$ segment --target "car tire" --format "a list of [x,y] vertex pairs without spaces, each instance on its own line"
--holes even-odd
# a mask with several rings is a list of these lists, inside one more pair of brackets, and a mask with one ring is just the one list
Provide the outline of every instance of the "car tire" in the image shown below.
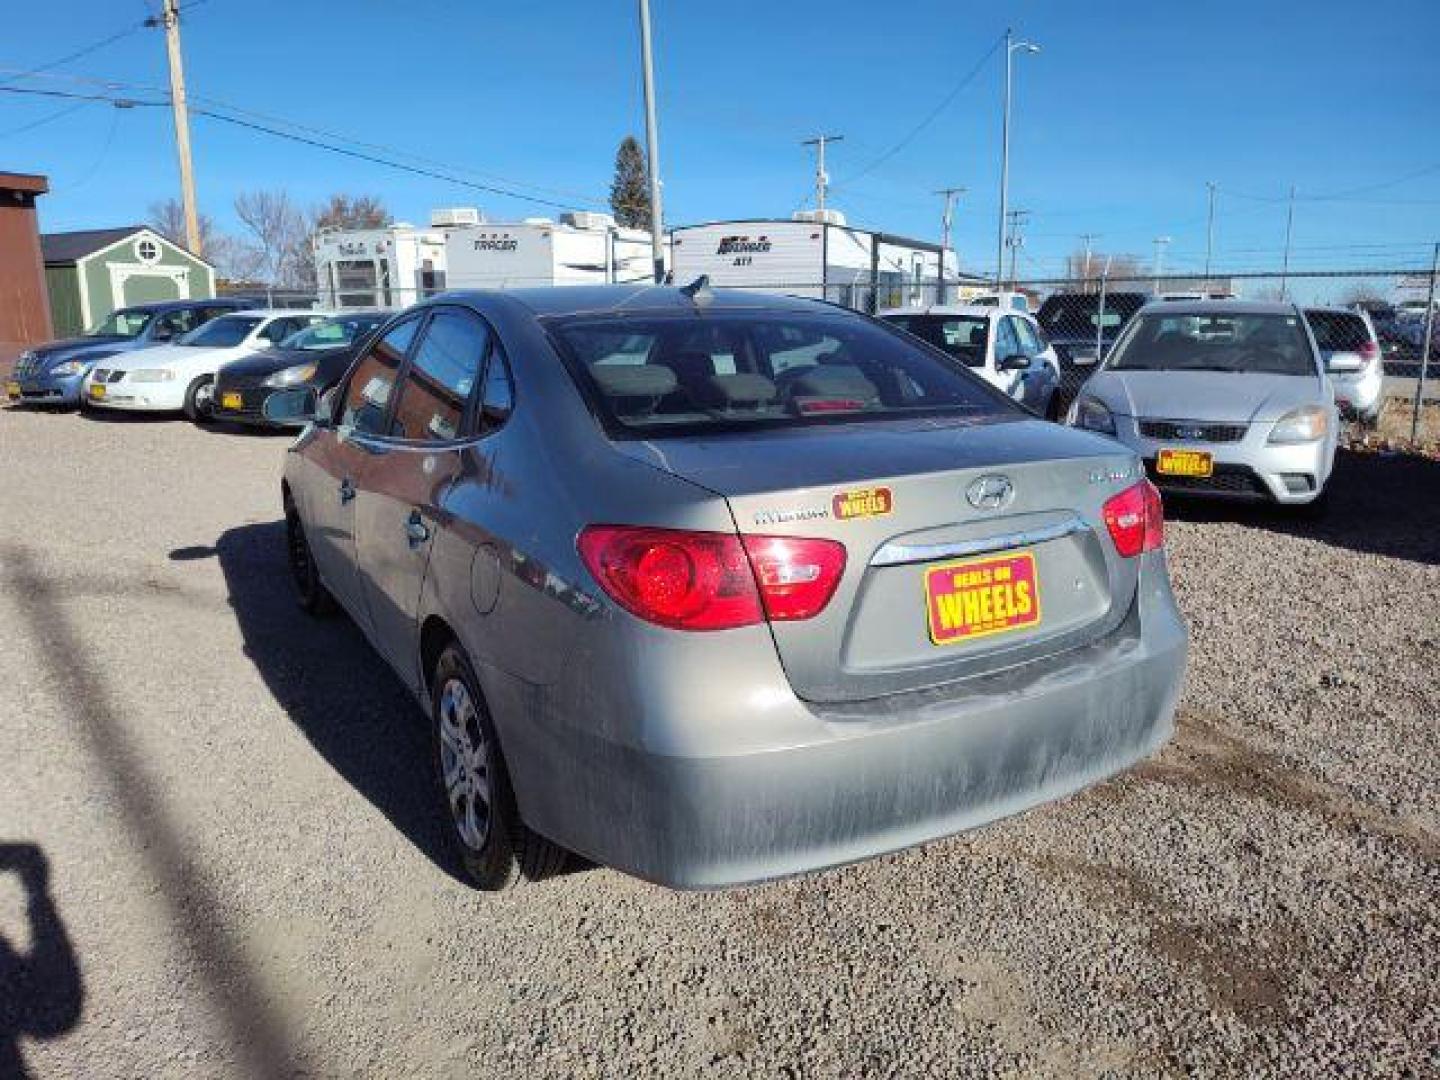
[[211,376],[201,376],[193,381],[187,389],[184,399],[183,410],[185,417],[195,423],[210,423],[213,419],[213,403],[212,398],[215,379]]
[[568,862],[569,852],[529,829],[521,820],[495,729],[472,667],[463,651],[453,642],[442,651],[431,678],[432,755],[438,793],[450,836],[467,880],[479,889],[498,892],[523,880],[537,881],[558,875]]
[[297,509],[287,501],[285,510],[287,553],[287,558],[298,601],[301,608],[312,616],[320,617],[334,613],[338,607],[319,576],[305,530]]

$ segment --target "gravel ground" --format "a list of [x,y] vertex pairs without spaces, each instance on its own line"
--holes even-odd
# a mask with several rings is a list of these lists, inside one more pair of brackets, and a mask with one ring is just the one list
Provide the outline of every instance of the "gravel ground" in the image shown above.
[[26,1066],[35,1076],[668,1075],[1435,1075],[1440,1069],[1440,799],[1440,464],[1347,455],[1330,523],[1316,526],[1264,513],[1174,507],[1168,539],[1179,593],[1195,639],[1177,739],[1152,761],[1099,789],[967,836],[831,873],[723,894],[676,894],[597,868],[494,897],[471,892],[451,876],[432,802],[419,715],[348,622],[307,623],[288,598],[275,493],[285,438],[208,432],[173,420],[119,422],[10,410],[0,413],[0,752],[0,1077]]

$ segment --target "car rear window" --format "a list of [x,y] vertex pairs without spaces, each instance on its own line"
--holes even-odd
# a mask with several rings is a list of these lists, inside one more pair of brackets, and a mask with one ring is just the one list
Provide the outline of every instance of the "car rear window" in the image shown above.
[[1359,351],[1369,343],[1369,332],[1363,319],[1356,314],[1318,310],[1307,310],[1305,315],[1320,349],[1327,351]]
[[1107,335],[1116,332],[1149,300],[1144,293],[1110,293],[1105,296],[1102,310],[1100,294],[1065,294],[1053,295],[1044,301],[1036,317],[1041,327],[1053,337],[1082,334],[1093,334],[1101,327]]
[[983,366],[985,362],[989,323],[988,316],[925,313],[885,315],[886,321],[896,325],[972,367]]
[[575,378],[612,430],[645,434],[727,430],[925,415],[1000,416],[1014,409],[1009,400],[938,352],[863,317],[838,313],[698,312],[692,314],[579,316],[547,320],[547,328]]

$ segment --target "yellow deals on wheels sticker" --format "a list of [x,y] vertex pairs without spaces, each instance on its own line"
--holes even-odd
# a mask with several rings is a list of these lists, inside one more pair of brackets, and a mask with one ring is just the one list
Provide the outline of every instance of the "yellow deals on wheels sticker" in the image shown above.
[[1213,473],[1213,460],[1210,452],[1179,449],[1162,448],[1157,456],[1156,471],[1168,475],[1207,477]]
[[893,510],[893,498],[891,490],[887,487],[875,487],[842,492],[834,496],[832,502],[832,511],[835,519],[842,520],[860,517],[871,517],[887,515]]
[[1014,554],[949,563],[929,569],[925,576],[929,631],[932,642],[938,645],[955,643],[1039,624],[1041,614],[1035,558],[1031,551]]

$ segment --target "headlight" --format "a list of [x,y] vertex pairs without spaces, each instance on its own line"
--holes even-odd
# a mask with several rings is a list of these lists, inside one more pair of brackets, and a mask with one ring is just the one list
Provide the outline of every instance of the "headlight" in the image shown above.
[[314,377],[318,369],[318,364],[311,362],[278,371],[264,380],[262,386],[273,388],[292,386],[309,380]]
[[49,375],[63,377],[83,374],[88,371],[91,366],[91,361],[75,360],[69,360],[61,363],[50,369]]
[[1328,430],[1328,411],[1322,407],[1310,405],[1293,409],[1276,422],[1268,440],[1269,444],[1290,444],[1308,442],[1322,438]]
[[130,381],[140,383],[149,383],[171,381],[175,378],[174,372],[167,369],[138,369],[129,374]]
[[1112,412],[1101,402],[1093,397],[1082,396],[1073,403],[1067,417],[1067,423],[1071,426],[1115,436],[1116,430]]

